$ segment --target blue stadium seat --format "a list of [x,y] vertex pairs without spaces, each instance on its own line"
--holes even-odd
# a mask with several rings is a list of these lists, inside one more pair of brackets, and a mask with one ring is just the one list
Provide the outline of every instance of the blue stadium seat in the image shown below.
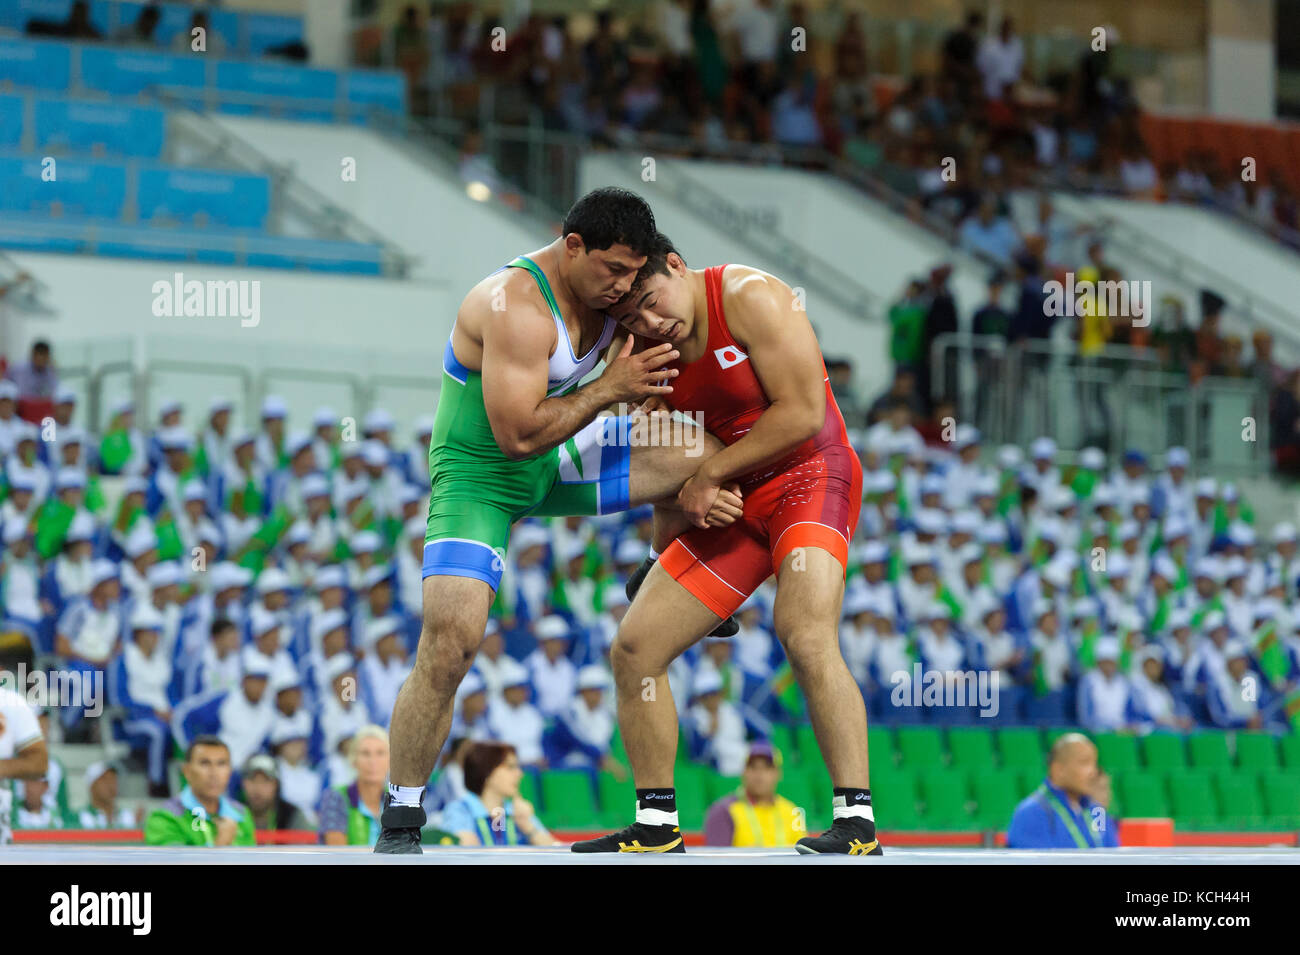
[[269,210],[271,182],[264,176],[223,171],[165,167],[144,167],[139,171],[137,202],[140,219],[144,221],[157,218],[191,221],[197,216],[205,216],[212,224],[251,228],[264,228]]
[[165,112],[157,108],[94,102],[37,99],[35,103],[35,148],[42,149],[56,147],[78,151],[92,151],[99,147],[111,154],[150,158],[157,158],[162,152],[165,128]]
[[6,95],[0,94],[0,146],[16,148],[21,145],[24,125],[24,98],[20,96]]
[[56,202],[63,214],[115,218],[121,215],[127,193],[127,168],[123,164],[108,162],[88,162],[72,159],[58,158],[53,165],[54,179],[47,181],[43,176],[45,165],[39,157],[0,157],[0,180],[6,184],[0,192],[0,208],[16,212],[51,212]]
[[81,81],[87,88],[116,95],[134,95],[153,87],[173,87],[200,90],[205,84],[205,59],[198,57],[140,50],[121,50],[85,46],[80,50],[81,68]]
[[236,36],[235,43],[226,42],[233,49],[246,41],[248,54],[254,56],[260,55],[270,48],[280,46],[294,42],[302,42],[304,38],[304,26],[302,18],[288,15],[249,12],[239,15],[238,23],[242,25],[243,36]]
[[25,88],[62,91],[69,87],[71,72],[71,49],[69,45],[56,42],[0,38],[0,84],[11,83],[15,86]]
[[[404,114],[406,110],[406,80],[400,73],[351,70],[344,75],[345,94],[350,116],[362,118],[373,109],[379,109],[398,114]],[[350,109],[353,105],[364,107],[356,110]]]
[[[227,61],[217,61],[215,87],[222,92],[253,97],[271,97],[323,101],[332,101],[338,93],[339,73],[330,70],[257,62]],[[249,111],[256,111],[255,104]]]

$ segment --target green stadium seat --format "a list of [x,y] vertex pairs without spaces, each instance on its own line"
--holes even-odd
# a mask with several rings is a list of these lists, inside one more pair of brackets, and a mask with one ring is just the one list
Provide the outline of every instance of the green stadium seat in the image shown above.
[[1118,776],[1115,785],[1115,793],[1123,807],[1123,815],[1133,818],[1168,818],[1171,814],[1168,799],[1161,779],[1157,774],[1131,771]]
[[1258,772],[1272,772],[1279,770],[1278,747],[1277,741],[1271,734],[1258,732],[1243,732],[1236,733],[1236,754],[1238,768],[1249,769]]
[[1264,773],[1261,779],[1264,806],[1267,814],[1267,823],[1270,828],[1285,829],[1300,829],[1300,773]]
[[546,770],[541,775],[541,790],[545,811],[544,822],[550,828],[599,828],[600,822],[590,775],[582,770]]
[[1201,830],[1217,828],[1220,815],[1216,791],[1209,772],[1193,771],[1171,772],[1167,778],[1170,800],[1176,827],[1188,830]]
[[829,794],[819,794],[813,790],[813,778],[810,774],[802,772],[791,772],[787,770],[781,782],[777,787],[778,793],[788,799],[805,812],[805,825],[808,831],[814,834],[829,825]]
[[1161,772],[1184,769],[1187,765],[1183,735],[1164,733],[1153,733],[1141,738],[1140,748],[1142,752],[1143,764],[1148,771]]
[[873,782],[872,791],[873,810],[881,828],[887,830],[914,830],[923,828],[922,818],[919,812],[915,777],[911,772],[900,771],[888,776],[880,783]]
[[993,750],[993,738],[990,730],[979,728],[951,728],[948,733],[948,749],[952,759],[952,766],[976,772],[993,769],[997,765]]
[[804,807],[808,815],[807,824],[810,830],[816,832],[829,827],[831,819],[833,788],[831,778],[823,763],[819,761],[815,764],[803,767],[802,773],[806,795]]
[[898,747],[902,757],[902,767],[915,771],[942,766],[944,750],[939,729],[932,727],[913,727],[901,727],[898,731]]
[[871,727],[868,731],[868,749],[870,764],[873,769],[894,765],[897,761],[897,754],[893,732],[887,727]]
[[792,727],[781,724],[773,726],[771,737],[771,742],[780,753],[785,765],[797,764],[801,761],[796,738]]
[[1259,829],[1264,827],[1265,817],[1257,773],[1248,772],[1220,772],[1217,777],[1217,789],[1221,812],[1221,823],[1229,829]]
[[537,777],[537,773],[530,771],[525,771],[522,777],[519,788],[520,796],[532,804],[540,812],[545,812],[547,808],[539,796]]
[[611,740],[610,749],[611,755],[619,762],[625,765],[629,762],[619,729],[616,724]]
[[709,804],[717,800],[733,793],[741,786],[741,777],[726,776],[719,774],[715,774],[709,777]]
[[1227,734],[1223,732],[1209,731],[1202,731],[1190,735],[1187,740],[1191,766],[1195,769],[1199,769],[1215,771],[1231,768],[1232,759],[1228,746]]
[[597,785],[597,796],[599,816],[603,828],[620,829],[629,824],[634,816],[636,804],[635,784],[630,774],[621,782],[611,773],[603,771],[598,774]]
[[939,830],[965,829],[970,827],[972,820],[968,805],[966,772],[958,769],[937,768],[924,771],[919,774],[922,800],[924,804],[923,820],[927,828]]
[[1279,745],[1283,765],[1288,773],[1300,773],[1300,733],[1292,732],[1280,738]]
[[1046,764],[1040,732],[1035,728],[1014,727],[999,729],[997,736],[998,752],[1004,768],[1020,771],[1031,770],[1040,777],[1045,773]]
[[718,774],[710,767],[700,764],[690,763],[675,767],[674,778],[680,827],[685,832],[694,832],[702,830],[704,817],[710,803],[709,795],[712,777]]
[[1100,766],[1112,775],[1138,769],[1139,765],[1137,738],[1131,734],[1104,733],[1094,736],[1094,742],[1098,749],[1098,759]]
[[822,759],[813,728],[809,725],[801,725],[795,729],[795,735],[799,761],[804,765],[820,764]]
[[973,775],[973,790],[976,806],[975,820],[981,828],[1005,830],[1017,805],[1028,793],[1022,788],[1016,772],[1007,770],[987,770]]

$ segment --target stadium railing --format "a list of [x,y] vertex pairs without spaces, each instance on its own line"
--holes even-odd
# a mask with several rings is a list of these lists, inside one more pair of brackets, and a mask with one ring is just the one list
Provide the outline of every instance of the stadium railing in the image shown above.
[[[1098,434],[1108,435],[1112,450],[1131,447],[1158,454],[1177,444],[1187,448],[1197,471],[1248,476],[1264,475],[1270,467],[1268,397],[1258,380],[1207,376],[1191,387],[1186,375],[1163,370],[1154,351],[1110,344],[1087,360],[1078,355],[1077,346],[1034,340],[1011,346],[1003,337],[956,332],[937,336],[930,355],[933,398],[955,394],[962,419],[976,423],[991,442],[1024,445],[1040,434],[1051,434],[1066,455],[1094,443]],[[1252,417],[1255,425],[1253,441],[1243,437],[1243,422]]]

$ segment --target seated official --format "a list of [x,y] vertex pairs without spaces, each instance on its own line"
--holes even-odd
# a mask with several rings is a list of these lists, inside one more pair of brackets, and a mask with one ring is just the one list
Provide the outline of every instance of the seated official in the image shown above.
[[1047,778],[1039,788],[1019,804],[1014,813],[1007,834],[1007,847],[1015,849],[1081,849],[1118,847],[1118,820],[1109,816],[1109,779],[1098,768],[1096,746],[1081,733],[1066,733],[1055,742],[1050,752]]
[[532,805],[519,795],[519,786],[524,774],[514,747],[499,743],[475,743],[466,754],[464,761],[464,778],[467,794],[444,807],[441,820],[442,828],[456,835],[461,845],[477,846],[555,845],[555,840],[535,816]]
[[246,807],[226,796],[232,773],[229,747],[217,736],[200,735],[190,743],[182,769],[186,784],[181,793],[150,814],[145,821],[144,836],[147,845],[224,846],[252,846],[256,844],[253,819]]
[[322,844],[330,845],[361,845],[374,846],[381,830],[379,820],[382,798],[389,770],[389,741],[387,732],[381,727],[371,724],[361,728],[348,742],[348,760],[356,775],[353,783],[326,789],[321,798],[319,830]]
[[715,802],[706,815],[704,831],[704,844],[714,846],[769,847],[793,846],[797,840],[808,835],[804,812],[792,802],[775,792],[782,777],[781,756],[768,742],[751,743],[738,791]]

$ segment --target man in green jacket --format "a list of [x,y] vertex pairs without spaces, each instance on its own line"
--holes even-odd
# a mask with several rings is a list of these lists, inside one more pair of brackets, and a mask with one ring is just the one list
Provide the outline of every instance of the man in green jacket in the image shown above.
[[252,815],[246,807],[226,796],[232,773],[229,747],[216,736],[200,734],[191,742],[182,771],[187,783],[179,795],[151,813],[146,820],[144,832],[146,845],[227,846],[252,846],[256,845]]

